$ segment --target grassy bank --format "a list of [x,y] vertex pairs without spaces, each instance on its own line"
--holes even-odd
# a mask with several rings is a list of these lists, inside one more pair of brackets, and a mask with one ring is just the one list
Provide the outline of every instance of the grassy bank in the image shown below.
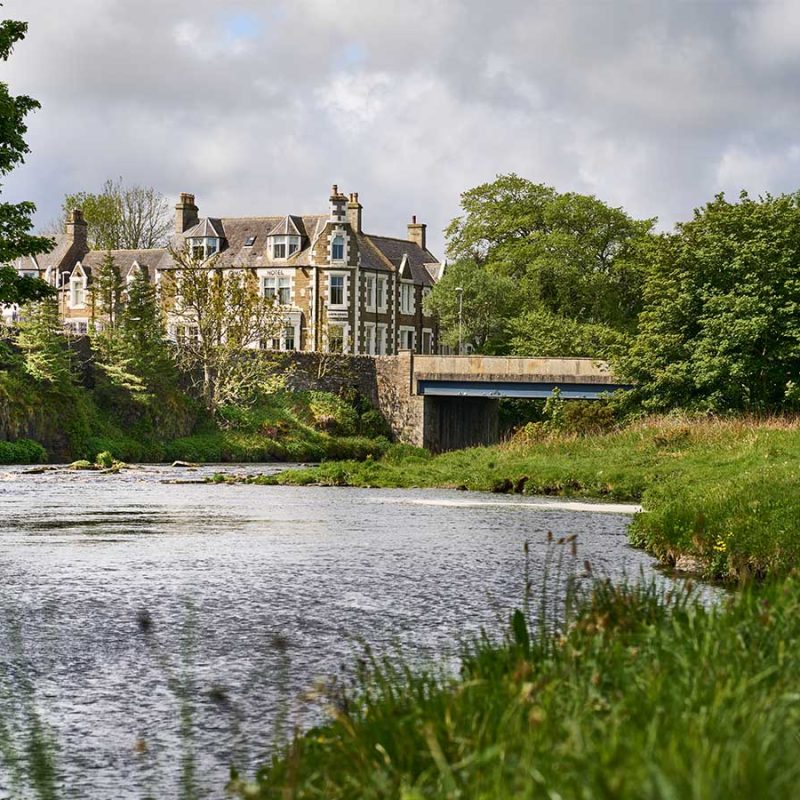
[[341,397],[327,392],[274,392],[248,408],[226,407],[214,419],[188,395],[176,388],[141,396],[110,385],[76,386],[60,389],[37,383],[19,371],[0,371],[0,432],[8,441],[0,441],[0,463],[32,463],[94,460],[98,453],[107,452],[124,462],[159,462],[177,460],[208,462],[319,461],[325,459],[360,459],[381,456],[389,445],[385,420],[359,397]]
[[615,588],[601,582],[560,633],[531,632],[518,611],[505,643],[480,642],[467,650],[459,677],[406,671],[379,664],[362,677],[356,698],[332,698],[331,722],[298,737],[251,783],[237,784],[239,796],[253,798],[400,798],[407,800],[446,798],[787,798],[795,796],[800,770],[800,741],[796,735],[800,712],[800,586],[794,577],[783,584],[737,594],[724,608],[710,609],[683,596],[661,596],[656,589]]
[[566,434],[544,435],[534,440],[522,437],[501,446],[465,450],[434,456],[413,448],[394,447],[380,460],[323,464],[319,467],[256,479],[265,483],[344,485],[368,487],[444,487],[532,495],[558,495],[641,502],[647,513],[637,516],[630,531],[633,542],[650,550],[666,564],[673,564],[683,555],[697,559],[707,577],[736,581],[784,574],[800,564],[800,423],[796,420],[714,420],[671,417],[650,419],[614,432],[580,437]]

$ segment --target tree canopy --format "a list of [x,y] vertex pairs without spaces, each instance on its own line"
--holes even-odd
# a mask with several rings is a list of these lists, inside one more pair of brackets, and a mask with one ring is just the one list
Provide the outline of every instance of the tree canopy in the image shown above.
[[744,192],[735,204],[720,195],[694,214],[694,220],[678,225],[676,232],[655,239],[649,251],[650,270],[644,288],[644,307],[633,348],[619,365],[638,384],[645,403],[651,407],[700,406],[712,409],[768,410],[791,404],[800,405],[800,216],[800,193],[752,199]]
[[166,199],[154,188],[136,185],[128,186],[120,178],[116,180],[107,179],[100,193],[82,192],[66,195],[62,204],[63,220],[67,220],[74,209],[81,209],[87,222],[89,243],[92,248],[105,250],[124,249],[147,249],[166,245],[173,222],[169,205]]
[[[24,138],[27,129],[25,118],[32,111],[41,107],[37,101],[25,95],[14,96],[9,93],[7,84],[0,82],[0,175],[6,175],[23,162],[29,150]],[[28,201],[17,203],[0,203],[0,265],[6,265],[20,257],[29,256],[46,251],[53,245],[49,238],[30,235],[33,226],[31,218],[36,206]],[[52,291],[44,282],[19,275],[13,268],[7,267],[0,270],[0,303],[22,303],[47,296]],[[0,23],[0,59],[6,61],[11,55],[14,45],[23,39],[27,30],[27,24],[19,21],[5,20]]]
[[[650,236],[654,220],[637,220],[591,196],[557,192],[554,188],[510,174],[462,193],[462,215],[452,221],[446,231],[448,255],[455,258],[429,300],[429,306],[441,316],[444,342],[452,343],[458,300],[448,270],[471,278],[464,288],[463,307],[482,311],[473,320],[493,318],[478,325],[466,335],[482,350],[494,352],[528,352],[541,341],[538,329],[530,328],[531,340],[525,341],[526,325],[547,317],[551,327],[564,327],[558,339],[580,350],[561,355],[602,355],[583,351],[594,342],[614,338],[614,332],[632,332],[636,327],[646,266],[641,251]],[[579,332],[579,325],[594,326],[584,335]]]
[[215,411],[226,404],[247,404],[275,388],[275,377],[263,359],[253,357],[253,349],[262,347],[278,334],[285,321],[274,299],[260,293],[256,273],[250,269],[224,270],[215,268],[218,255],[205,260],[195,259],[188,249],[171,251],[177,269],[163,275],[161,283],[161,299],[176,321],[176,353],[179,366],[190,379],[197,378],[208,410]]

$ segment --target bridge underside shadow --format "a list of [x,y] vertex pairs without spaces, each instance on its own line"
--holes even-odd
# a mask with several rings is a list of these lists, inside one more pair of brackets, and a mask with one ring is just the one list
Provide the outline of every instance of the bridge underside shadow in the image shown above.
[[433,452],[439,452],[495,444],[499,441],[499,401],[500,397],[526,399],[544,399],[552,396],[556,389],[563,400],[598,400],[616,390],[631,387],[618,384],[596,384],[535,381],[527,383],[517,382],[422,381],[418,381],[418,391],[423,397],[422,445]]
[[424,396],[423,437],[422,445],[433,452],[442,452],[470,447],[494,444],[499,441],[499,400],[491,398],[477,397],[430,396]]

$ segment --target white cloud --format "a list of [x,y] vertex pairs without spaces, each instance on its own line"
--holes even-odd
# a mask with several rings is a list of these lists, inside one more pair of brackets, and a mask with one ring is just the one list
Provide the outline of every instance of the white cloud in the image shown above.
[[194,190],[202,210],[214,214],[305,213],[324,209],[331,182],[361,194],[369,229],[401,234],[412,212],[427,220],[434,248],[442,252],[441,229],[457,214],[459,193],[509,170],[566,190],[589,191],[640,216],[659,216],[664,227],[687,216],[719,190],[784,191],[800,185],[800,163],[794,150],[800,123],[796,42],[800,37],[800,5],[794,0],[729,0],[725,2],[622,0],[588,3],[583,0],[385,0],[367,3],[362,0],[237,0],[235,7],[208,0],[71,0],[67,15],[60,0],[7,0],[3,13],[30,21],[29,37],[18,46],[3,72],[13,91],[28,93],[42,101],[43,109],[31,117],[29,162],[6,178],[8,199],[34,199],[43,222],[54,217],[64,192],[98,188],[111,175],[155,186],[166,194]]

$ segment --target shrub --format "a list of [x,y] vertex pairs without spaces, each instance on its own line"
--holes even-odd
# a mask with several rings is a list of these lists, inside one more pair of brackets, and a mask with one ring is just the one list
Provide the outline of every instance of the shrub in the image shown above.
[[47,462],[47,453],[44,447],[37,442],[27,439],[20,439],[13,442],[0,441],[0,464],[38,464]]

